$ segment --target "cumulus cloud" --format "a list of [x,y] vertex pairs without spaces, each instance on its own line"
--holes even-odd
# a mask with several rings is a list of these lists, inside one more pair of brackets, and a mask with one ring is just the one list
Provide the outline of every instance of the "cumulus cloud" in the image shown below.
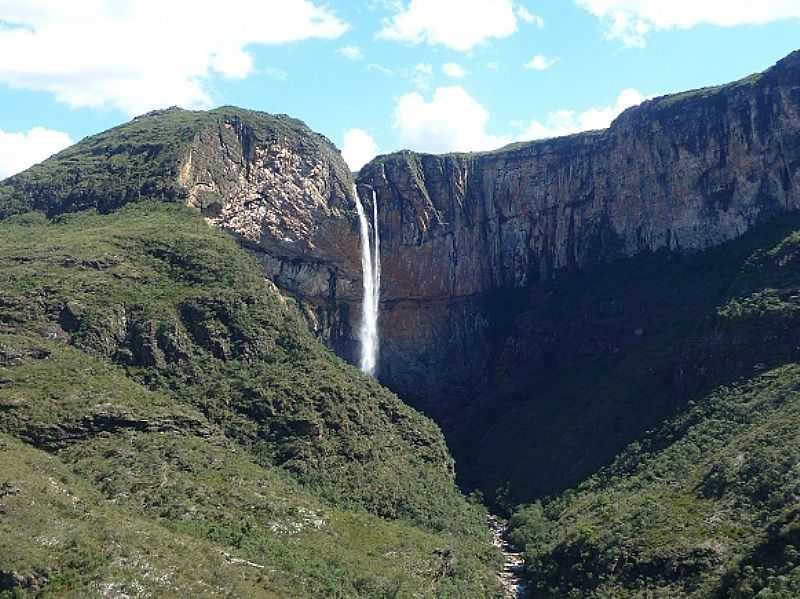
[[347,31],[348,25],[328,9],[312,0],[229,0],[225,3],[200,0],[142,0],[122,2],[115,0],[89,0],[78,2],[65,2],[61,0],[0,0],[0,13],[5,26],[0,27],[0,83],[16,88],[50,92],[59,101],[73,107],[115,107],[131,114],[174,104],[190,107],[206,107],[211,104],[208,78],[215,75],[231,78],[243,78],[254,72],[254,58],[246,49],[250,44],[280,44],[312,38],[335,38]]
[[613,105],[589,109],[583,112],[578,112],[570,110],[560,110],[550,114],[543,122],[534,120],[518,137],[519,140],[527,140],[557,137],[590,130],[594,130],[607,128],[618,115],[628,108],[638,105],[648,98],[635,89],[626,89],[621,91]]
[[506,38],[517,31],[517,17],[511,0],[411,0],[408,4],[403,3],[392,17],[384,21],[382,29],[378,33],[379,38],[416,44],[425,43],[432,45],[442,45],[457,51],[468,51],[476,46],[493,38]]
[[531,60],[524,65],[524,68],[531,70],[543,71],[548,69],[557,63],[560,60],[557,58],[548,58],[543,55],[539,54],[534,56]]
[[342,154],[345,160],[352,171],[357,171],[379,153],[379,149],[375,141],[368,133],[361,129],[356,128],[348,130],[344,135],[342,150]]
[[460,64],[449,62],[442,65],[442,70],[444,74],[450,77],[455,78],[464,78],[466,75],[466,71]]
[[474,151],[494,149],[508,143],[509,139],[488,133],[489,112],[460,86],[438,87],[430,100],[426,100],[422,95],[416,92],[407,93],[398,99],[394,111],[394,125],[403,143],[416,150],[425,152],[440,153],[454,151]]
[[26,132],[6,132],[0,129],[0,179],[16,174],[60,151],[73,143],[70,137],[66,133],[41,127],[35,127]]
[[337,52],[344,57],[350,60],[355,61],[363,60],[364,56],[360,48],[352,45],[349,45],[338,48]]
[[700,24],[708,24],[724,27],[753,24],[761,24],[784,19],[800,18],[800,2],[794,0],[674,0],[666,3],[662,0],[575,0],[578,5],[603,21],[607,38],[621,41],[628,47],[645,47],[647,34],[654,30],[687,29]]

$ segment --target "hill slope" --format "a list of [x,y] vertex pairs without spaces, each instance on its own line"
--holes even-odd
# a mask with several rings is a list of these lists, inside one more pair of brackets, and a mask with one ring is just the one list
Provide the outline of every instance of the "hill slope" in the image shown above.
[[481,596],[494,593],[494,554],[486,541],[482,512],[468,505],[453,486],[453,463],[436,426],[314,341],[295,307],[264,280],[258,264],[231,239],[208,225],[194,210],[145,201],[105,216],[86,211],[49,222],[36,212],[0,221],[0,478],[0,591],[63,596],[99,596],[108,591],[164,596]]
[[[554,356],[567,350],[573,356],[571,367],[552,372],[532,371],[527,388],[530,401],[519,401],[497,420],[482,441],[486,462],[498,462],[500,456],[514,455],[516,460],[505,470],[488,474],[496,484],[511,480],[504,500],[552,494],[546,499],[516,511],[512,524],[516,541],[525,548],[536,597],[796,597],[800,592],[800,486],[800,345],[800,217],[792,215],[712,251],[678,262],[668,256],[651,256],[562,282],[559,307],[543,302],[539,312],[517,315],[522,329],[540,321],[543,313],[559,314],[545,326],[561,329],[549,339]],[[614,343],[617,351],[575,358],[575,342]],[[489,471],[479,466],[466,476],[486,476]],[[563,490],[589,476],[573,490]],[[618,451],[610,465],[602,467]]]

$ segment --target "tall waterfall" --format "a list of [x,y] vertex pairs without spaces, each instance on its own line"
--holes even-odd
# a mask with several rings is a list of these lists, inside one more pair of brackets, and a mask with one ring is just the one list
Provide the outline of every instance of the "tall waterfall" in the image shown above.
[[359,336],[361,349],[360,358],[360,367],[362,371],[371,376],[376,375],[379,349],[379,337],[378,324],[380,297],[381,271],[377,200],[374,189],[372,193],[373,207],[373,214],[372,239],[370,235],[370,225],[356,187],[354,185],[354,196],[360,224],[361,255],[363,290],[362,315]]

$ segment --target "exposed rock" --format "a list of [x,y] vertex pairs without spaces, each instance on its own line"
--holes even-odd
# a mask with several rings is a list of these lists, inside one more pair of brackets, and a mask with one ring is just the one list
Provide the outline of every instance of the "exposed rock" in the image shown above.
[[361,275],[352,191],[353,179],[339,152],[328,140],[288,117],[273,117],[291,124],[293,128],[288,134],[267,135],[249,122],[235,116],[222,121],[218,128],[203,129],[195,137],[180,167],[179,182],[188,192],[188,204],[202,210],[208,221],[233,233],[259,258],[266,275],[280,287],[289,291],[304,304],[311,328],[345,356],[352,359],[356,351],[350,320],[350,303],[359,301]]
[[8,591],[15,593],[28,591],[36,593],[44,589],[48,582],[49,577],[47,573],[34,571],[28,574],[20,573],[16,571],[12,571],[4,572],[0,571],[0,591]]
[[[357,180],[368,213],[372,190],[376,191],[382,243],[381,380],[407,399],[444,419],[491,382],[489,363],[498,336],[515,325],[509,302],[530,300],[515,290],[530,290],[559,272],[586,269],[618,258],[661,249],[679,253],[696,252],[739,236],[755,225],[800,207],[800,52],[793,53],[766,72],[729,85],[658,98],[623,113],[608,130],[509,146],[495,152],[438,156],[405,152],[380,157],[362,169]],[[145,196],[185,202],[203,212],[210,223],[232,232],[258,257],[268,278],[299,301],[313,331],[345,359],[355,362],[361,283],[357,222],[352,195],[353,177],[333,143],[294,119],[226,107],[206,113],[171,110],[153,112],[117,129],[91,138],[38,166],[5,181],[0,194],[0,217],[34,208],[53,214],[93,207],[106,211]],[[136,362],[159,365],[169,360],[158,332],[146,327],[133,331]],[[104,257],[80,266],[102,269],[114,264],[114,257]],[[75,153],[85,159],[79,181],[69,159]],[[118,340],[113,338],[93,340],[101,351],[111,351]],[[118,172],[109,156],[127,155],[127,170]],[[600,351],[616,352],[625,340],[604,340]],[[637,322],[630,326],[633,340],[645,337],[646,327]],[[505,352],[526,352],[531,349],[510,340]],[[80,317],[69,308],[63,327]],[[213,345],[215,334],[192,330]],[[233,349],[213,346],[214,355],[226,355]]]
[[[360,170],[359,185],[377,191],[380,213],[384,286],[383,297],[381,365],[382,379],[399,393],[434,412],[451,411],[454,402],[485,381],[490,317],[506,308],[492,303],[494,291],[528,288],[560,271],[580,269],[617,258],[662,249],[683,253],[699,251],[737,237],[759,223],[800,207],[800,56],[797,51],[766,72],[730,85],[655,99],[623,113],[608,130],[531,143],[516,144],[495,152],[438,156],[403,152],[379,158]],[[437,407],[438,398],[451,405]]]

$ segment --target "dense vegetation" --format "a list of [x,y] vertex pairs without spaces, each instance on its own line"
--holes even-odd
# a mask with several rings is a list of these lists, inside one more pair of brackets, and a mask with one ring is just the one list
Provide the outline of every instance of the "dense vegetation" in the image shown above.
[[[800,320],[800,218],[786,217],[717,249],[683,259],[668,255],[644,256],[595,271],[566,277],[548,289],[531,313],[528,303],[516,316],[515,327],[535,326],[550,333],[551,365],[568,364],[568,368],[532,371],[526,398],[520,392],[480,444],[485,462],[470,474],[501,487],[496,499],[509,505],[538,497],[542,499],[517,510],[512,521],[515,539],[526,551],[536,597],[797,597],[800,593],[800,350],[796,339]],[[498,471],[486,468],[492,459],[502,464]]]
[[262,278],[256,261],[191,210],[172,204],[140,202],[106,215],[86,211],[49,220],[37,213],[17,215],[0,223],[0,593],[82,597],[114,592],[163,596],[492,596],[496,555],[486,541],[482,510],[466,503],[453,484],[452,462],[436,425],[316,343],[293,304]]
[[[180,205],[185,193],[176,181],[181,155],[202,129],[239,136],[242,149],[273,135],[291,135],[318,152],[330,152],[329,144],[293,119],[225,108],[207,114],[168,109],[93,137],[0,185],[0,597],[33,596],[496,597],[497,555],[487,543],[483,509],[465,502],[453,483],[453,462],[437,427],[375,382],[342,362],[313,339],[292,300],[264,280],[259,265],[228,236],[208,226],[198,213]],[[800,216],[787,216],[723,246],[690,257],[661,252],[566,274],[528,290],[500,291],[489,298],[494,345],[491,385],[450,434],[462,482],[511,515],[512,538],[525,552],[533,597],[800,597],[800,291]]]

